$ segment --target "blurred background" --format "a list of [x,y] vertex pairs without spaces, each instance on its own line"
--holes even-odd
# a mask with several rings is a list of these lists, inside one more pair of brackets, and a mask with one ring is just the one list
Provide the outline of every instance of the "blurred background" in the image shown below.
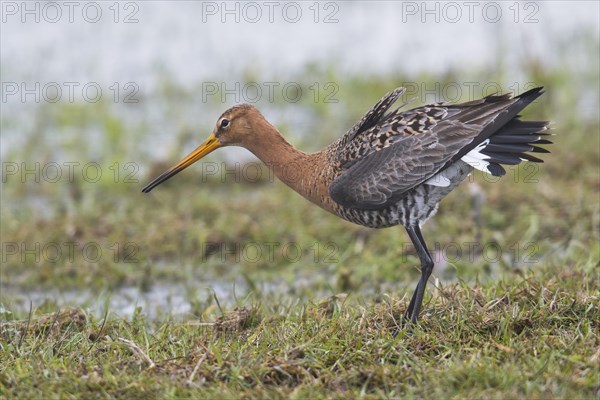
[[418,275],[417,258],[402,228],[373,231],[346,223],[309,204],[269,175],[246,150],[229,148],[220,150],[145,196],[140,189],[152,178],[187,154],[209,135],[221,112],[243,101],[255,105],[295,146],[315,152],[346,132],[384,93],[403,85],[413,106],[439,101],[462,102],[497,92],[518,94],[534,86],[545,86],[546,94],[524,112],[528,118],[552,120],[556,143],[540,168],[522,165],[497,182],[478,175],[443,201],[438,217],[426,224],[425,235],[438,263],[434,275],[443,282],[491,279],[528,270],[562,271],[599,258],[600,56],[599,3],[586,1],[518,2],[98,2],[8,2],[2,2],[1,49],[1,149],[2,164],[0,317],[9,319],[32,308],[51,311],[66,305],[84,306],[97,313],[166,315],[192,319],[209,315],[217,305],[259,300],[287,303],[347,292],[367,301],[410,293]]

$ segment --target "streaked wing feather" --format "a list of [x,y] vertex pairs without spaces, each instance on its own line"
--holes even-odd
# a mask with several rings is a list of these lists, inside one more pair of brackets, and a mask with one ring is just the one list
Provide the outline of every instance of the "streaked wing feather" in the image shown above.
[[330,185],[329,192],[333,199],[339,204],[346,207],[365,209],[378,209],[386,206],[394,202],[405,192],[427,180],[440,170],[456,152],[471,141],[473,136],[477,134],[477,129],[455,121],[444,121],[437,125],[435,132],[431,130],[418,135],[406,135],[392,145],[371,153],[352,165]]
[[[456,105],[434,104],[401,112],[397,109],[389,114],[384,113],[402,93],[403,89],[399,88],[387,95],[357,124],[338,142],[337,167],[341,172],[330,186],[329,192],[333,200],[344,207],[363,209],[379,209],[394,203],[407,191],[421,184],[468,153],[505,125],[509,127],[505,134],[518,136],[522,132],[544,135],[545,122],[531,122],[516,120],[517,113],[543,93],[539,87],[512,99],[509,95],[489,96],[482,99]],[[513,142],[506,142],[517,154],[506,151],[492,153],[498,163],[515,164],[524,159],[536,161],[535,157],[524,153],[528,151],[544,151],[531,145],[532,140],[520,142],[520,138]],[[494,174],[502,175],[505,171],[500,165],[490,164],[489,171]],[[496,150],[504,148],[498,142],[494,142]]]
[[367,113],[364,117],[349,130],[342,139],[345,144],[354,139],[357,134],[363,131],[370,129],[383,119],[387,110],[394,104],[405,91],[404,87],[399,87],[383,96]]

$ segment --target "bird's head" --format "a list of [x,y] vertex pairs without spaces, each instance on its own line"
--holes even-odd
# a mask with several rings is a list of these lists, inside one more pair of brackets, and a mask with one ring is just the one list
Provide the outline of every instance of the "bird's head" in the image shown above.
[[202,144],[174,166],[160,175],[142,189],[144,193],[150,192],[155,187],[162,183],[218,148],[226,146],[241,146],[251,149],[253,144],[257,142],[255,137],[258,133],[263,131],[264,124],[270,125],[256,108],[247,104],[243,104],[231,108],[224,112],[219,118],[212,133]]
[[267,122],[259,111],[254,106],[247,104],[241,104],[233,107],[224,112],[218,119],[212,134],[219,142],[221,146],[225,146],[232,145],[246,147],[255,141],[255,135],[262,131],[262,124]]

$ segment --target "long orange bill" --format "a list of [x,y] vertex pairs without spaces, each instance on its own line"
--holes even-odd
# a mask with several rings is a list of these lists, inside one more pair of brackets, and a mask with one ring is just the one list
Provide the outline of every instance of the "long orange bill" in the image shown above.
[[172,177],[205,156],[221,146],[218,139],[212,133],[209,138],[196,149],[177,164],[156,178],[142,189],[142,192],[147,193],[151,191],[155,187]]

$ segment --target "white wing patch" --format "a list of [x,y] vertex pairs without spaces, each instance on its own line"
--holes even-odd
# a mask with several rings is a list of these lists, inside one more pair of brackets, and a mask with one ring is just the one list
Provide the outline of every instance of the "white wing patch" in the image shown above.
[[[458,183],[464,179],[463,172],[460,165],[458,165],[462,163],[454,163],[454,164],[443,170],[439,172],[423,183],[431,186],[444,187],[448,187],[452,185]],[[457,178],[459,179],[457,182]]]
[[448,187],[450,184],[450,180],[446,177],[441,174],[443,173],[438,173],[427,180],[423,183],[431,186],[444,187]]
[[486,156],[480,152],[490,143],[490,139],[487,139],[481,143],[460,159],[470,165],[474,168],[482,171],[487,173],[491,173],[488,169],[490,157]]

